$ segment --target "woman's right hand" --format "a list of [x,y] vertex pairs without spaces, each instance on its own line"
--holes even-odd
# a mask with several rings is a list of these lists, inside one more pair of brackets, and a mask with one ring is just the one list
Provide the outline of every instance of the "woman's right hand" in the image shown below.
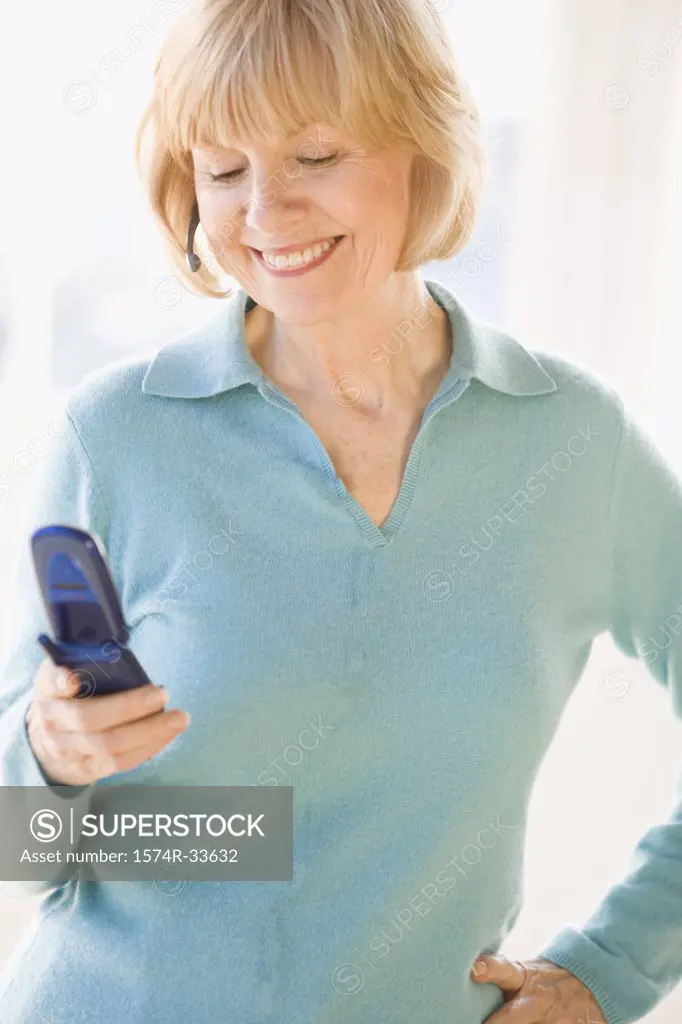
[[80,786],[117,773],[130,770],[154,756],[189,725],[190,717],[185,711],[163,709],[169,694],[164,688],[153,684],[88,699],[76,698],[80,683],[77,675],[45,658],[36,672],[33,695],[26,717],[30,745],[44,772],[54,784]]

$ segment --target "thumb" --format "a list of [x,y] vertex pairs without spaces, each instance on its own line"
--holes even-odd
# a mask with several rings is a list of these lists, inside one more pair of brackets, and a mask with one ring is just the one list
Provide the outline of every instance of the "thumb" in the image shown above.
[[[524,985],[527,976],[526,969],[520,961],[510,960],[501,954],[493,955],[481,954],[476,960],[472,972],[472,979],[480,983],[493,983],[506,992],[517,993]],[[485,970],[481,970],[484,966]]]

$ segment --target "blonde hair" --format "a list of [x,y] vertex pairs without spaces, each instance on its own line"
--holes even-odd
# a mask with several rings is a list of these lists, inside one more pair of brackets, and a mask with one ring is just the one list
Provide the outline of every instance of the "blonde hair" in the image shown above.
[[396,271],[410,271],[431,260],[445,260],[463,249],[472,234],[478,198],[482,187],[485,157],[479,135],[479,114],[448,42],[445,25],[430,0],[192,0],[166,36],[155,65],[153,92],[140,120],[135,139],[135,157],[153,213],[159,222],[182,280],[191,290],[209,297],[226,296],[205,258],[196,274],[188,270],[185,258],[188,227],[195,199],[193,146],[230,147],[236,138],[284,139],[299,134],[311,125],[327,124],[371,147],[405,147],[414,152],[408,227]]

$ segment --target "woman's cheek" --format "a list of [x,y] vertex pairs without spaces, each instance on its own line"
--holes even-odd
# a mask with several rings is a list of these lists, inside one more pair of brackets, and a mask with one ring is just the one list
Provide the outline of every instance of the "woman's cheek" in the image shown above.
[[226,251],[238,245],[237,207],[233,204],[224,204],[221,208],[216,210],[210,222],[210,236],[207,232],[212,247],[216,253]]

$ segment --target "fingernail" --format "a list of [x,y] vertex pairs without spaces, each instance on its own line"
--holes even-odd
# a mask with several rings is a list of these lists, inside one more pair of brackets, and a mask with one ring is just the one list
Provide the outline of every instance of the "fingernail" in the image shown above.
[[481,976],[487,973],[487,965],[484,961],[480,960],[475,960],[473,967],[473,972],[475,976]]

